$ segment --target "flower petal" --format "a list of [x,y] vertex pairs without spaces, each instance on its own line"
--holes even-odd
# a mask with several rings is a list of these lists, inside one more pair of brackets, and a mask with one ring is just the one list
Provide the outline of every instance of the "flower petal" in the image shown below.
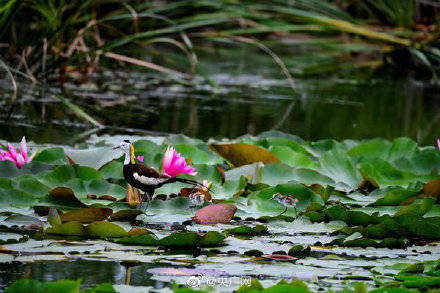
[[3,161],[7,160],[10,161],[14,163],[16,163],[16,162],[9,153],[10,152],[6,152],[1,156],[1,160]]
[[177,158],[174,165],[173,166],[174,169],[179,170],[183,170],[184,167],[186,163],[185,160],[186,159],[182,157],[178,157],[180,158]]
[[20,154],[18,154],[17,158],[16,165],[18,169],[21,169],[24,164],[25,164],[23,156]]
[[163,167],[164,171],[169,168],[173,160],[173,154],[174,149],[172,147],[168,147],[164,155],[163,160]]
[[438,141],[437,142],[439,150],[440,150],[440,138],[436,140]]
[[163,172],[172,177],[174,177],[180,174],[188,174],[193,176],[197,174],[192,166],[186,164],[186,162],[185,158],[172,147],[168,147],[164,155],[163,164]]
[[13,146],[11,145],[13,144],[8,143],[9,154],[10,154],[12,158],[13,158],[16,162],[18,153],[15,147]]
[[25,137],[24,135],[20,144],[20,150],[22,157],[24,161],[24,163],[28,163],[29,162],[28,159],[27,146]]

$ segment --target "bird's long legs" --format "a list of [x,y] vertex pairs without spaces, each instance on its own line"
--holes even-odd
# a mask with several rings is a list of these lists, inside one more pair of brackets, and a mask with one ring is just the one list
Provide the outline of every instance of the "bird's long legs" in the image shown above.
[[142,197],[142,202],[146,202],[147,206],[146,207],[147,210],[150,201],[150,197],[148,192],[144,192],[144,193]]
[[287,211],[287,207],[286,206],[283,212],[282,211],[279,215],[275,216],[278,217],[282,215]]
[[[145,212],[148,208],[151,198],[149,192],[144,192],[144,193],[141,197],[141,202],[138,206],[139,208]],[[152,216],[155,214],[144,214],[147,216]],[[145,206],[144,204],[145,202]]]

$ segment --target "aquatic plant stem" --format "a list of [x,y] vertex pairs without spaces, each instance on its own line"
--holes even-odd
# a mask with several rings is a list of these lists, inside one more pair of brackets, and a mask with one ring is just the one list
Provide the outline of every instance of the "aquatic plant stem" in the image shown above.
[[166,68],[162,66],[149,62],[130,57],[118,54],[111,52],[107,52],[103,54],[103,55],[108,58],[114,59],[119,61],[133,64],[145,67],[158,71],[168,74],[177,76],[183,78],[188,79],[192,78],[192,76],[181,72]]

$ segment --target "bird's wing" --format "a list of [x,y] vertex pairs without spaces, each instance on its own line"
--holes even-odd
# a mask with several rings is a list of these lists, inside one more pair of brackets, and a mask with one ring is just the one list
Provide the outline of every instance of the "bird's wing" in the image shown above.
[[167,181],[170,177],[169,175],[159,173],[158,171],[151,167],[139,164],[135,164],[133,168],[133,176],[136,180],[145,185],[156,185],[161,184]]

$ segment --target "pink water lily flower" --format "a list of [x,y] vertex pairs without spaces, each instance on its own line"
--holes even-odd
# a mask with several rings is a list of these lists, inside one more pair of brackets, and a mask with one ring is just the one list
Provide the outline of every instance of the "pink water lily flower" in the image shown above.
[[180,174],[187,174],[193,176],[195,176],[197,173],[194,168],[186,163],[185,158],[172,147],[168,147],[164,155],[163,160],[163,172],[170,176],[174,177]]
[[203,180],[202,184],[203,186],[203,190],[207,192],[209,192],[212,185],[212,182],[206,181],[208,180]]
[[16,165],[18,169],[21,169],[23,165],[27,164],[28,163],[32,160],[33,156],[28,156],[26,141],[25,137],[23,137],[21,142],[20,145],[20,152],[18,152],[16,148],[9,143],[8,144],[8,151],[2,150],[0,150],[0,161],[5,161],[7,160],[12,162]]
[[437,144],[440,151],[440,137],[438,140],[437,138]]

